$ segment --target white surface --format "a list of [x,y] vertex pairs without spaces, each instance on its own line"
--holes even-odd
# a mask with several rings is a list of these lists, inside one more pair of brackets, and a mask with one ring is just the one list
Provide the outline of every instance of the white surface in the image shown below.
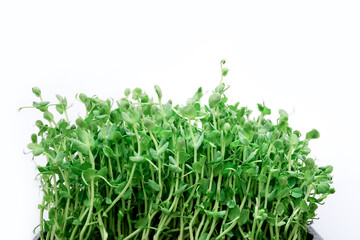
[[80,104],[73,99],[76,93],[96,94],[101,97],[121,98],[125,88],[141,87],[154,96],[153,85],[159,83],[165,97],[173,99],[175,103],[183,103],[201,86],[210,91],[216,86],[219,80],[219,61],[224,57],[230,70],[225,82],[231,86],[228,95],[231,103],[237,101],[256,110],[256,103],[264,101],[276,114],[279,107],[293,113],[290,119],[292,127],[304,132],[316,127],[321,133],[321,138],[311,143],[312,153],[321,165],[334,164],[334,186],[338,192],[328,198],[325,205],[320,207],[318,212],[320,219],[313,225],[326,240],[357,239],[360,195],[358,189],[360,162],[358,151],[359,147],[359,109],[360,47],[360,6],[358,1],[250,1],[238,3],[226,1],[180,1],[176,3],[149,1],[128,3],[80,1],[0,1],[0,31],[1,129],[0,224],[2,239],[31,239],[33,228],[38,224],[40,195],[38,185],[34,180],[36,171],[30,155],[23,155],[31,133],[35,131],[34,122],[42,115],[34,110],[26,109],[20,113],[16,112],[18,107],[31,104],[35,98],[31,92],[31,87],[38,86],[42,89],[44,98],[55,101],[55,94],[66,96],[75,106],[69,114],[74,118],[81,111]]

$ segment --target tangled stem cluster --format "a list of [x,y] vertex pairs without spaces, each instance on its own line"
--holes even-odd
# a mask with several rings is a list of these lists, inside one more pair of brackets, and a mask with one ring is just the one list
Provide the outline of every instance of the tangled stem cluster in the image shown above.
[[[272,112],[266,105],[258,104],[260,115],[256,118],[250,118],[251,110],[236,103],[228,106],[223,79],[228,72],[224,59],[221,63],[222,78],[220,83],[210,96],[207,105],[199,104],[203,94],[201,87],[184,106],[173,106],[171,101],[162,103],[162,90],[155,85],[156,101],[139,88],[133,90],[125,89],[125,96],[114,104],[110,101],[79,94],[78,99],[85,105],[86,115],[72,123],[67,116],[68,105],[66,98],[56,95],[60,103],[52,104],[43,100],[39,88],[32,89],[41,102],[34,102],[32,107],[42,111],[45,122],[37,120],[38,132],[30,137],[32,141],[28,146],[34,156],[44,155],[47,160],[46,165],[38,167],[43,196],[40,208],[40,227],[41,239],[186,239],[253,239],[305,239],[308,233],[306,226],[316,217],[315,210],[334,189],[330,187],[332,166],[318,167],[310,156],[309,141],[319,137],[318,131],[313,129],[302,138],[300,132],[292,129],[288,123],[288,114],[281,109],[276,124],[265,117]],[[50,110],[53,105],[63,118],[56,120]],[[48,211],[48,218],[44,218],[44,211]]]

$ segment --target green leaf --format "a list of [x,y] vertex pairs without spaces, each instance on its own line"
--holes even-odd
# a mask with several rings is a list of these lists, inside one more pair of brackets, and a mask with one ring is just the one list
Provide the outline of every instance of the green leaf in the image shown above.
[[75,122],[76,122],[76,124],[79,128],[84,129],[87,125],[85,121],[80,117],[78,118],[77,118]]
[[200,173],[202,169],[202,167],[201,163],[197,162],[195,162],[192,164],[192,168],[197,172]]
[[84,103],[86,102],[87,98],[87,97],[84,93],[80,93],[79,96],[80,101]]
[[126,200],[130,198],[131,194],[133,193],[133,189],[131,188],[129,188],[124,194],[122,197],[122,199]]
[[146,162],[146,159],[142,156],[131,156],[130,155],[129,160],[135,163],[142,163]]
[[117,194],[121,193],[125,186],[126,186],[127,182],[125,181],[123,182],[122,182],[116,187],[115,192]]
[[288,178],[284,175],[282,175],[278,177],[278,181],[280,185],[280,186],[284,186],[288,185]]
[[295,185],[296,183],[296,179],[293,177],[289,177],[288,180],[288,185],[291,190]]
[[114,159],[116,159],[116,156],[112,149],[108,146],[104,146],[103,150],[106,157]]
[[276,210],[278,215],[282,215],[284,212],[285,207],[283,203],[281,202],[277,205]]
[[60,196],[66,199],[72,199],[72,196],[66,191],[62,191],[62,190],[58,193],[60,193]]
[[273,144],[277,149],[282,150],[284,147],[284,145],[281,139],[276,139],[278,140],[275,140]]
[[240,209],[238,205],[237,205],[231,209],[230,210],[228,216],[231,221],[238,217],[240,217]]
[[57,104],[56,106],[56,110],[61,114],[65,113],[64,112],[64,106],[61,104]]
[[197,102],[200,100],[203,95],[202,88],[201,86],[200,88],[198,88],[197,92],[194,94],[193,99]]
[[280,229],[280,227],[285,225],[286,223],[287,222],[280,220],[282,221],[279,220],[278,224],[277,222],[277,227],[279,227]]
[[44,148],[35,143],[31,143],[27,145],[28,148],[33,151],[33,155],[36,156],[38,156],[44,152]]
[[197,114],[195,107],[192,105],[187,105],[181,109],[181,113],[182,115],[183,116],[190,119],[195,119],[195,118]]
[[155,127],[155,125],[153,121],[149,118],[145,118],[144,121],[144,126],[150,131],[154,131]]
[[150,154],[153,159],[157,159],[158,155],[156,151],[152,148],[150,148],[149,152],[150,150]]
[[256,152],[251,152],[249,156],[248,156],[244,162],[248,162],[254,159],[254,158],[256,154]]
[[62,163],[65,156],[64,152],[60,151],[61,152],[58,152],[56,156],[55,161],[57,164],[61,164]]
[[140,219],[136,221],[135,228],[137,229],[141,229],[145,228],[148,224],[148,218],[146,217],[144,218],[140,218]]
[[214,160],[209,163],[214,164],[221,162],[223,159],[222,155],[220,151],[218,151],[215,153]]
[[122,136],[120,132],[116,131],[115,131],[111,133],[108,137],[109,140],[114,142],[116,143],[120,142]]
[[198,150],[202,143],[204,139],[204,131],[200,136],[198,140],[196,142],[196,149]]
[[311,170],[312,169],[315,167],[315,163],[314,159],[310,158],[307,158],[305,161],[306,167]]
[[140,88],[135,88],[133,91],[132,99],[133,98],[135,100],[137,100],[141,94],[142,93],[142,89]]
[[33,105],[33,106],[41,111],[43,111],[43,112],[47,110],[47,106],[48,106],[50,102],[49,101],[35,102],[34,100]]
[[166,142],[164,145],[159,148],[157,152],[157,156],[159,156],[166,151],[167,147],[168,149],[169,142]]
[[[219,130],[216,130],[216,129],[214,130],[210,133],[210,142],[208,143],[214,147],[217,147],[215,145],[218,145],[219,146],[221,143],[220,143],[220,139],[221,139],[221,132]],[[214,143],[215,145],[211,144],[210,142]]]
[[230,208],[234,208],[236,205],[235,201],[233,200],[231,200],[227,202],[226,205]]
[[45,173],[49,171],[49,169],[47,167],[37,166],[38,171],[41,173]]
[[90,168],[92,168],[92,166],[90,162],[84,162],[83,164],[79,165],[79,168],[82,170],[86,170]]
[[109,205],[113,202],[112,201],[110,197],[106,197],[105,199],[105,203]]
[[169,156],[169,161],[170,165],[177,165],[176,160],[171,156]]
[[170,138],[172,135],[172,131],[170,130],[162,130],[160,133],[160,137],[166,139]]
[[211,211],[205,210],[203,211],[207,214],[206,215],[213,217],[220,218],[224,218],[224,217],[226,213],[226,211],[225,210],[221,211]]
[[245,210],[243,209],[240,214],[240,217],[238,221],[239,225],[243,225],[248,221],[250,212],[248,211],[250,210],[245,209]]
[[147,184],[148,184],[148,185],[153,191],[158,192],[161,190],[159,184],[153,181],[154,180],[149,180]]
[[131,125],[135,124],[134,123],[134,120],[125,112],[121,112],[122,118],[125,122]]
[[267,217],[268,216],[266,210],[264,209],[259,209],[257,214],[255,218],[256,220],[260,221],[264,221]]
[[32,90],[32,92],[36,95],[34,96],[41,97],[41,91],[38,87],[33,87]]
[[82,225],[81,221],[79,219],[75,219],[72,223],[74,225],[78,225],[78,226]]
[[209,107],[212,109],[216,107],[219,103],[221,100],[221,95],[217,92],[213,93],[209,98]]
[[185,185],[182,185],[179,189],[175,191],[173,195],[176,196],[177,196],[183,193],[186,189],[187,188],[187,184],[183,184]]
[[326,182],[320,182],[316,187],[316,191],[320,194],[324,194],[328,192],[330,188],[330,185]]
[[286,187],[277,192],[276,197],[278,200],[283,198],[289,195],[290,191],[290,188]]
[[264,105],[264,109],[262,113],[264,114],[262,115],[270,115],[271,114],[271,110],[265,106]]
[[260,174],[258,177],[258,181],[261,183],[266,183],[267,181],[267,176],[263,174]]
[[305,212],[306,211],[308,210],[308,206],[305,200],[302,200],[300,204],[300,207],[301,211]]
[[154,86],[155,91],[158,96],[158,98],[162,98],[162,92],[161,88],[157,85]]
[[202,178],[201,180],[200,178],[199,185],[199,189],[201,193],[205,194],[209,188],[210,182],[210,180],[206,178]]
[[53,114],[46,110],[45,112],[44,110],[43,118],[49,121],[49,122],[53,121],[54,117]]
[[169,167],[170,171],[172,171],[174,173],[181,173],[182,171],[182,170],[179,166],[170,164]]
[[295,146],[296,145],[298,144],[299,140],[297,136],[298,135],[292,134],[291,133],[290,139],[290,143]]
[[235,140],[237,141],[234,141],[230,144],[230,148],[233,149],[237,148],[237,147],[241,146],[241,141],[239,140]]
[[279,110],[280,118],[281,119],[282,119],[286,121],[288,120],[288,114],[285,110],[281,109]]
[[302,197],[303,194],[303,190],[302,192],[301,188],[298,187],[291,190],[291,196],[295,197],[293,198],[298,198]]
[[310,140],[311,139],[316,139],[320,137],[320,133],[315,129],[313,129],[307,133],[306,134],[306,139]]
[[72,167],[70,162],[66,162],[62,164],[61,164],[60,168],[61,166],[61,169],[66,170]]
[[179,154],[179,163],[182,164],[186,162],[189,158],[189,153],[188,155],[185,151],[181,151]]
[[109,118],[112,123],[116,123],[117,124],[121,121],[119,112],[115,110],[113,111],[111,111],[110,114],[110,118]]
[[220,83],[215,89],[215,92],[221,94],[223,93],[225,88],[225,84],[224,83]]
[[97,173],[95,169],[90,168],[86,170],[83,173],[84,179],[87,180],[85,181],[89,183],[91,180],[95,178],[96,174]]
[[89,147],[87,145],[80,141],[76,139],[72,138],[71,141],[75,149],[81,153],[85,155],[89,155]]
[[229,68],[224,67],[222,70],[222,76],[226,76],[227,75],[229,70],[227,69]]
[[227,188],[221,189],[220,194],[220,199],[219,199],[221,203],[227,202],[233,199],[234,194],[234,190],[232,188],[228,187]]
[[258,109],[265,117],[265,115],[269,115],[271,114],[271,110],[264,105],[258,104],[257,103]]
[[268,202],[272,202],[274,199],[276,195],[277,189],[276,188],[269,194],[268,198]]
[[124,91],[124,95],[127,97],[130,95],[131,91],[129,88],[126,88]]
[[239,134],[238,132],[240,142],[245,146],[249,145],[249,142],[247,138],[239,132]]
[[206,233],[202,234],[199,238],[199,240],[206,240],[208,237],[208,233]]
[[106,176],[108,172],[108,168],[105,166],[101,168],[101,169],[97,171],[97,175],[104,177],[106,177]]
[[34,134],[31,134],[31,141],[32,143],[37,144],[37,137],[36,133],[32,133]]

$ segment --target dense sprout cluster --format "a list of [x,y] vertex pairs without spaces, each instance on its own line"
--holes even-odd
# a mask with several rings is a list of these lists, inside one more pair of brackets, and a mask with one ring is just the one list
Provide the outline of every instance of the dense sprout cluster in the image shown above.
[[[115,103],[79,93],[78,98],[85,105],[86,115],[75,120],[75,124],[68,119],[66,111],[68,107],[66,99],[58,95],[59,104],[52,104],[43,100],[39,88],[33,88],[34,94],[40,98],[40,102],[34,102],[33,107],[42,111],[45,122],[39,120],[35,122],[39,131],[31,136],[31,142],[28,146],[34,156],[44,155],[47,160],[46,165],[38,167],[44,199],[39,207],[41,213],[40,230],[42,239],[212,239],[305,239],[308,233],[306,226],[316,217],[315,210],[334,189],[330,187],[332,166],[318,167],[313,159],[307,156],[310,152],[308,145],[310,140],[320,136],[314,128],[302,138],[300,132],[292,129],[288,124],[288,114],[281,109],[276,124],[266,118],[272,111],[262,103],[257,106],[261,114],[256,118],[250,118],[251,110],[236,103],[228,106],[224,93],[227,89],[221,78],[219,86],[213,91],[206,105],[199,104],[203,94],[201,87],[187,102],[185,106],[173,106],[171,100],[163,104],[161,89],[155,85],[156,101],[139,88],[133,90],[125,89],[125,96]],[[64,117],[56,121],[50,110],[51,105]],[[222,62],[222,78],[228,73]],[[44,219],[44,211],[48,211],[48,218]]]

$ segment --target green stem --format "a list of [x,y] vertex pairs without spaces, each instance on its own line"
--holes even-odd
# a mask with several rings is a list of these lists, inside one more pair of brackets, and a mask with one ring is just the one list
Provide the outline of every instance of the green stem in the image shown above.
[[183,207],[181,211],[180,222],[180,231],[179,235],[178,240],[182,240],[184,239],[183,235],[184,237],[184,219],[183,221],[184,215],[183,217],[184,213],[184,209]]
[[[217,190],[217,196],[215,202],[213,211],[215,212],[218,211],[219,203],[220,196],[221,188],[222,177],[222,173],[220,173],[218,177]],[[210,229],[209,233],[206,239],[207,240],[209,240],[215,228],[217,220],[217,217],[214,217]]]
[[134,231],[123,239],[124,240],[128,240],[132,238],[143,230],[143,229],[140,228],[138,229],[135,231]]
[[199,213],[200,209],[198,209],[200,208],[196,209],[194,214],[189,224],[189,229],[190,239],[192,240],[194,239],[192,226],[193,226],[194,223],[197,218],[197,216]]
[[[80,225],[76,225],[74,228],[70,237],[70,240],[73,240],[75,237],[75,235],[79,226]],[[82,213],[79,220],[80,220],[80,222],[83,220],[86,215],[86,214],[89,209],[88,208],[84,210],[83,211],[82,209]],[[84,206],[83,206],[83,209],[86,207]]]
[[202,218],[197,230],[196,229],[195,239],[199,239],[199,234],[200,236],[201,229],[204,224],[206,217],[205,213],[202,217]]
[[232,224],[226,229],[218,236],[217,235],[216,240],[218,240],[222,238],[223,237],[228,233],[236,226],[238,222],[237,223],[238,218],[238,217],[234,219]]
[[297,207],[293,212],[291,216],[289,218],[287,222],[284,230],[285,236],[287,235],[288,229],[290,227],[290,223],[295,216],[298,212],[300,209],[300,207]]
[[119,194],[112,202],[104,212],[103,215],[104,215],[114,207],[114,206],[121,198],[128,189],[129,187],[132,183],[132,179],[134,175],[135,170],[137,165],[137,163],[134,163],[132,169],[127,183],[124,188]]
[[45,200],[43,197],[42,204],[41,203],[42,207],[40,211],[40,236],[41,240],[44,240],[44,220],[43,216]]
[[106,231],[106,227],[105,227],[103,222],[102,219],[100,212],[98,212],[98,219],[99,225],[98,227],[100,231],[101,237],[102,235],[102,240],[106,240],[108,236],[107,232]]
[[254,214],[255,218],[254,216],[252,227],[251,234],[251,239],[255,240],[255,230],[257,222],[256,220],[258,213],[258,209],[260,205],[260,201],[259,198],[256,198],[256,201]]
[[291,143],[290,146],[289,151],[287,157],[288,167],[288,171],[291,171],[292,164],[292,160],[291,158],[293,147]]
[[89,225],[92,215],[93,208],[94,202],[94,179],[91,179],[90,190],[90,203],[88,216],[86,220],[85,224],[80,233],[80,238],[78,239],[82,240],[84,237],[85,232],[87,228]]
[[216,130],[217,128],[217,126],[215,112],[215,108],[212,109],[213,113],[213,123]]

